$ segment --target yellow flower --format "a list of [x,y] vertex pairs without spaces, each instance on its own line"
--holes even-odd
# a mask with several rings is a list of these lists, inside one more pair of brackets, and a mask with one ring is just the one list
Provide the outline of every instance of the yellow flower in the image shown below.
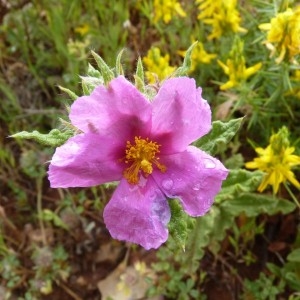
[[259,193],[266,189],[267,185],[271,185],[275,194],[278,192],[279,186],[282,183],[289,181],[298,188],[300,188],[300,184],[291,170],[295,166],[300,165],[300,156],[294,155],[295,148],[289,146],[288,131],[286,127],[282,127],[278,133],[272,135],[270,139],[270,143],[265,149],[261,148],[256,148],[255,150],[259,156],[252,161],[245,164],[246,167],[250,169],[257,169],[261,170],[266,173],[258,189]]
[[198,19],[203,20],[203,22],[212,26],[212,33],[208,37],[208,39],[212,39],[221,37],[225,33],[229,31],[235,32],[244,32],[248,31],[240,26],[241,20],[240,14],[236,8],[237,0],[196,0],[196,3],[199,4],[198,9],[200,10],[200,14],[198,15]]
[[78,26],[75,28],[75,32],[80,34],[81,36],[85,36],[90,30],[90,26],[88,24],[84,24],[80,26]]
[[219,60],[217,61],[223,70],[225,74],[229,76],[229,80],[227,82],[220,86],[220,90],[226,90],[237,86],[244,81],[249,77],[254,74],[262,67],[262,63],[258,63],[253,66],[246,68],[245,58],[243,55],[243,42],[238,39],[236,39],[233,46],[228,58],[225,64]]
[[160,52],[160,48],[154,47],[148,51],[147,56],[143,58],[143,62],[148,70],[145,73],[147,79],[150,84],[154,83],[158,80],[157,79],[161,81],[162,80],[169,76],[175,71],[176,67],[170,66],[169,63],[170,58],[169,54],[162,56]]
[[[203,43],[199,42],[198,42],[192,52],[191,57],[192,64],[190,70],[191,72],[195,70],[197,65],[202,63],[205,64],[210,64],[211,60],[212,60],[218,55],[209,53],[204,49]],[[183,57],[185,57],[186,51],[178,51],[179,54]]]
[[185,11],[182,8],[180,4],[177,0],[154,0],[154,21],[155,23],[159,21],[161,18],[167,25],[176,14],[182,17],[185,17],[186,15]]
[[297,8],[293,10],[289,8],[284,12],[278,13],[276,17],[272,18],[270,23],[264,23],[259,25],[259,29],[267,31],[267,40],[264,42],[269,50],[271,50],[271,57],[277,53],[280,55],[275,59],[276,63],[280,63],[286,58],[289,60],[293,60],[296,55],[300,54],[300,5]]

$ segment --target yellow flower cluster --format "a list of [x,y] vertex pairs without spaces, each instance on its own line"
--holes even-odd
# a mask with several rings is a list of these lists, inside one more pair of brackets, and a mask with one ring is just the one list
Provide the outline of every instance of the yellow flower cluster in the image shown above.
[[168,53],[164,56],[161,55],[160,49],[156,47],[153,47],[148,51],[147,56],[146,55],[143,59],[143,63],[145,64],[147,70],[145,73],[147,79],[150,84],[154,83],[158,80],[162,80],[169,76],[175,71],[176,67],[174,66],[170,66],[169,63],[170,57]]
[[[192,66],[191,64],[190,72],[194,71],[196,68],[198,64],[210,64],[213,59],[216,58],[217,55],[216,54],[208,53],[204,48],[204,47],[203,43],[200,42],[199,41],[193,50],[191,56]],[[183,57],[185,57],[186,51],[178,51],[179,54]]]
[[185,11],[182,8],[180,4],[177,0],[154,0],[154,23],[158,22],[161,18],[167,25],[175,15],[179,15],[181,17],[185,17],[186,15]]
[[276,63],[280,63],[286,58],[289,60],[293,60],[296,55],[300,54],[300,6],[299,6],[293,10],[289,8],[284,12],[278,13],[276,17],[272,18],[270,23],[264,23],[258,26],[262,30],[267,30],[267,39],[265,42],[267,48],[271,50],[271,57],[278,53],[280,55],[275,59]]
[[286,127],[280,129],[278,133],[272,135],[270,139],[270,143],[265,149],[261,148],[256,148],[255,150],[259,156],[252,161],[245,164],[246,167],[250,169],[257,169],[261,170],[266,173],[264,178],[258,189],[259,193],[266,189],[267,185],[271,185],[273,188],[273,192],[276,194],[278,191],[280,184],[289,181],[298,188],[300,188],[300,184],[291,170],[295,166],[300,165],[300,156],[294,155],[295,148],[289,146],[288,131]]
[[220,90],[226,90],[237,86],[244,81],[249,77],[254,74],[262,67],[262,63],[258,63],[253,66],[246,68],[245,58],[243,55],[243,43],[240,39],[236,39],[233,46],[228,59],[227,58],[226,64],[219,60],[217,62],[222,68],[225,74],[229,76],[229,80],[227,82],[220,86]]
[[237,0],[196,0],[200,12],[197,19],[203,20],[203,22],[212,26],[212,33],[207,37],[210,39],[218,38],[228,31],[237,32],[244,32],[248,31],[240,26],[241,18],[239,13],[236,7],[237,5]]
[[74,31],[77,33],[78,33],[82,36],[85,36],[88,32],[89,34],[90,29],[91,29],[89,25],[90,24],[84,24],[80,26],[77,26]]

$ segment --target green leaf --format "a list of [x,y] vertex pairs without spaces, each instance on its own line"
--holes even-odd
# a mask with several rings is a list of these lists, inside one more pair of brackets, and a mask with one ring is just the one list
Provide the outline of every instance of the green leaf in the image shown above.
[[22,139],[32,139],[44,145],[52,146],[53,147],[57,147],[65,143],[70,137],[74,135],[74,132],[71,130],[61,131],[57,129],[52,129],[48,134],[44,134],[40,133],[37,131],[30,132],[24,131],[17,133],[11,136],[10,137]]
[[94,77],[100,79],[103,83],[103,79],[101,73],[97,70],[90,64],[88,64],[87,76],[88,75],[90,77]]
[[195,142],[194,141],[194,145],[199,148],[208,153],[213,155],[217,153],[221,146],[227,145],[230,140],[231,140],[238,130],[244,118],[238,118],[225,123],[221,121],[214,121],[212,124],[212,128],[210,132],[206,135]]
[[229,175],[224,182],[223,180],[222,189],[216,197],[215,201],[218,203],[222,201],[234,198],[234,197],[246,192],[251,192],[256,190],[261,181],[264,173],[258,170],[252,172],[244,169],[240,169],[238,170],[230,170]]
[[189,71],[191,67],[192,62],[191,57],[192,52],[194,48],[197,44],[198,42],[196,41],[190,46],[186,52],[182,66],[178,68],[175,71],[173,76],[176,77],[178,77],[186,75]]
[[287,256],[287,260],[291,262],[300,262],[300,248],[294,250]]
[[105,62],[98,54],[93,51],[91,51],[92,54],[99,68],[103,78],[104,82],[105,86],[106,85],[115,77],[113,72],[110,68]]
[[58,86],[60,90],[66,93],[72,100],[76,100],[78,97],[75,93],[68,89],[61,86]]
[[48,221],[52,221],[55,226],[60,227],[64,229],[68,230],[68,229],[67,225],[63,222],[61,218],[52,211],[48,209],[44,209],[42,213],[42,216],[43,220]]
[[122,49],[119,53],[116,60],[116,71],[117,75],[124,75],[124,71],[121,63],[122,56],[124,52],[125,49]]
[[95,87],[103,84],[103,79],[94,77],[86,76],[80,76],[80,77],[82,81],[82,87],[84,95],[90,95],[91,93],[95,88]]
[[199,266],[199,262],[202,258],[204,254],[204,249],[210,242],[210,238],[214,227],[215,215],[213,212],[213,208],[207,214],[202,217],[196,218],[194,228],[190,231],[188,235],[187,246],[185,255],[184,260],[184,264],[189,272],[195,272]]
[[289,201],[284,199],[280,199],[275,197],[262,194],[262,195],[257,194],[253,193],[245,193],[239,196],[237,195],[234,199],[230,199],[221,203],[220,206],[225,209],[229,213],[235,216],[240,215],[243,211],[248,217],[253,217],[257,216],[262,213],[265,213],[269,215],[273,215],[277,213],[281,213],[286,214],[292,212],[296,208],[295,204]]
[[136,73],[134,77],[135,81],[135,85],[137,89],[143,93],[145,92],[145,86],[144,71],[142,61],[140,57],[138,59]]
[[170,234],[174,239],[177,244],[184,250],[185,250],[185,244],[187,237],[188,232],[187,219],[188,217],[184,211],[178,199],[170,199],[169,204],[171,212],[171,219],[168,225]]

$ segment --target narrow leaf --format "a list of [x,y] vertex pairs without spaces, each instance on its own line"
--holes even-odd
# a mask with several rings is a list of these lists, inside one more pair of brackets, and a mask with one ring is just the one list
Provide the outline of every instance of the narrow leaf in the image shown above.
[[110,68],[105,62],[98,54],[93,51],[91,51],[92,54],[99,68],[103,78],[104,82],[105,86],[106,85],[114,78],[114,74],[112,70]]
[[122,57],[123,54],[125,49],[122,49],[119,53],[116,60],[116,71],[117,75],[124,75],[124,72],[121,61]]
[[174,239],[177,244],[184,250],[185,250],[185,244],[187,237],[188,232],[187,227],[187,216],[178,200],[174,199],[173,199],[169,201],[169,204],[171,212],[171,219],[168,225],[170,234]]
[[61,86],[58,86],[60,90],[66,93],[72,100],[76,100],[78,97],[75,93],[68,89]]
[[88,68],[87,73],[88,76],[97,78],[103,81],[103,79],[100,72],[94,68],[91,64],[88,64]]
[[178,68],[177,69],[174,74],[173,76],[176,77],[182,76],[186,75],[189,71],[191,67],[192,62],[191,55],[194,48],[197,44],[198,42],[196,41],[190,46],[186,52],[182,66]]
[[11,136],[10,137],[22,139],[32,139],[44,145],[52,146],[53,147],[57,147],[65,143],[70,137],[74,135],[74,132],[71,130],[61,131],[57,129],[52,129],[48,134],[44,134],[40,133],[37,131],[30,132],[24,131],[17,133]]
[[135,85],[137,89],[143,93],[145,92],[145,86],[144,71],[142,61],[140,57],[138,59],[136,73],[134,77],[135,81]]

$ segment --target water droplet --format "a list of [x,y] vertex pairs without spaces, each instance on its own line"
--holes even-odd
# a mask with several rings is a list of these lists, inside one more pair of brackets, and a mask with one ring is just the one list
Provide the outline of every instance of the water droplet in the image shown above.
[[200,184],[198,184],[200,183],[196,184],[193,188],[194,191],[199,191],[200,189]]
[[173,187],[173,183],[174,184],[172,179],[165,179],[167,180],[163,180],[162,183],[162,187],[167,190],[169,190]]
[[205,158],[204,161],[204,165],[206,169],[214,169],[216,166],[215,162],[212,160],[208,158]]
[[190,124],[190,121],[188,120],[183,120],[183,124],[186,126]]

